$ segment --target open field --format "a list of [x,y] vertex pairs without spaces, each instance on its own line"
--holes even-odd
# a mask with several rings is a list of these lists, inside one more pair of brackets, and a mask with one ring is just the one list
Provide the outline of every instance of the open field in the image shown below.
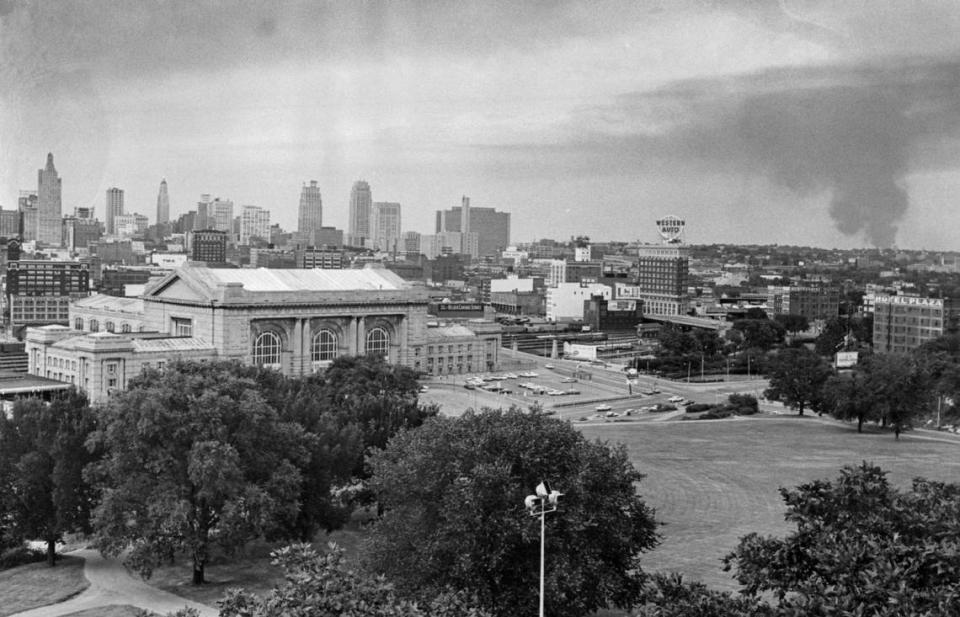
[[720,421],[619,423],[578,425],[586,436],[625,444],[634,465],[647,476],[640,486],[640,493],[656,510],[657,519],[665,523],[661,529],[663,544],[644,558],[646,570],[679,570],[686,578],[699,579],[714,588],[734,590],[738,587],[730,574],[722,571],[721,558],[735,547],[740,537],[751,532],[782,535],[790,529],[783,519],[784,508],[777,488],[795,486],[818,478],[835,479],[842,465],[856,465],[865,460],[881,465],[896,486],[907,487],[911,479],[918,476],[953,482],[960,480],[960,440],[941,434],[922,431],[905,433],[898,442],[887,432],[857,433],[853,426],[811,417],[759,417]]
[[63,601],[80,593],[90,585],[83,573],[84,563],[82,559],[62,555],[55,568],[50,568],[45,561],[21,566],[0,572],[0,617]]

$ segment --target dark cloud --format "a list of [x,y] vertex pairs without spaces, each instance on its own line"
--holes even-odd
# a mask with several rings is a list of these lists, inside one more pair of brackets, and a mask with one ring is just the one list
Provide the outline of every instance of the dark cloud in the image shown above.
[[830,212],[839,231],[849,235],[861,234],[876,246],[889,246],[895,242],[897,226],[910,204],[904,183],[907,173],[936,166],[957,166],[956,146],[960,137],[960,61],[940,63],[904,63],[894,67],[830,67],[772,70],[748,76],[680,82],[656,91],[625,95],[614,105],[581,110],[572,124],[575,135],[563,148],[577,151],[581,162],[618,173],[634,164],[638,170],[653,165],[687,165],[730,174],[762,175],[800,195],[830,194]]

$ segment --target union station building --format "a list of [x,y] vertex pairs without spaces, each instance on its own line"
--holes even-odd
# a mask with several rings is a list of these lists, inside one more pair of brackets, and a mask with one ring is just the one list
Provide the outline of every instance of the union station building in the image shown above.
[[428,316],[427,290],[410,284],[388,270],[377,268],[341,270],[301,269],[235,269],[188,265],[167,275],[137,299],[94,296],[73,302],[70,309],[70,327],[54,325],[27,329],[26,342],[30,373],[77,385],[94,403],[106,399],[111,392],[125,389],[130,378],[151,367],[158,368],[175,359],[239,360],[243,363],[268,367],[294,377],[324,369],[338,356],[372,354],[423,373],[440,374],[495,370],[499,363],[500,329],[490,324],[452,328],[434,327]]

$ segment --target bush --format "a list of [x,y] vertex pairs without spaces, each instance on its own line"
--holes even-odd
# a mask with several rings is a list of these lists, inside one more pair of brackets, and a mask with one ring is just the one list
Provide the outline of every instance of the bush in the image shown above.
[[722,407],[718,407],[712,409],[705,413],[700,416],[699,419],[706,419],[710,420],[715,419],[722,419],[730,417],[734,414],[729,408]]
[[686,413],[698,413],[706,411],[714,407],[712,405],[705,403],[695,403],[686,407]]
[[735,408],[734,412],[738,415],[746,416],[747,415],[753,415],[759,412],[758,411],[757,408],[746,406]]
[[[730,406],[736,409],[739,415],[750,415],[758,412],[759,409],[757,397],[749,394],[739,394],[735,393],[728,396],[728,401]],[[746,407],[751,411],[740,411]]]
[[0,552],[0,570],[7,569],[31,563],[39,562],[45,560],[46,556],[45,552],[29,548],[25,544],[17,547],[11,548]]

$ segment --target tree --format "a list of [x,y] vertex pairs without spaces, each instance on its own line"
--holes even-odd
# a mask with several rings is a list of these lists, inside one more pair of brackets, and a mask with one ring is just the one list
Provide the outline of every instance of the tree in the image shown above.
[[960,516],[960,485],[915,479],[909,492],[892,488],[881,468],[865,463],[857,467],[845,467],[836,482],[816,481],[791,490],[780,489],[787,508],[786,518],[797,530],[782,539],[748,534],[725,560],[748,595],[769,591],[778,601],[778,615],[869,615],[879,617],[917,615],[956,615],[960,590]]
[[581,616],[606,606],[629,607],[638,601],[645,581],[638,556],[658,543],[652,512],[637,495],[635,485],[642,477],[629,462],[624,448],[588,441],[568,423],[513,409],[507,412],[468,413],[458,418],[434,417],[417,430],[399,433],[385,449],[371,456],[371,485],[385,511],[373,526],[365,550],[365,564],[396,582],[402,591],[418,595],[448,587],[474,594],[485,608],[500,616],[534,613],[536,609],[539,574],[539,524],[523,507],[524,499],[540,481],[548,481],[563,494],[558,512],[548,516],[546,602],[549,615]]
[[808,318],[806,316],[797,314],[777,314],[775,317],[775,321],[784,327],[786,331],[794,334],[808,330],[810,326]]
[[[322,376],[314,395],[323,407],[336,410],[343,423],[353,423],[361,427],[364,449],[381,449],[385,447],[389,439],[400,430],[418,427],[428,418],[438,414],[438,408],[421,406],[418,400],[419,385],[415,371],[407,367],[388,364],[381,358],[370,356],[355,356],[337,358]],[[363,457],[356,459],[354,472],[357,477],[366,476]]]
[[487,613],[478,608],[465,594],[447,591],[422,603],[402,598],[385,578],[346,567],[343,550],[334,544],[326,555],[320,555],[306,544],[291,546],[272,553],[273,564],[282,567],[285,573],[285,582],[275,587],[264,599],[240,589],[231,589],[220,603],[220,617],[285,617],[289,615],[309,615],[313,617],[488,617]]
[[754,348],[766,351],[783,342],[785,331],[784,327],[777,322],[767,319],[741,319],[734,322],[732,328],[741,333],[742,337],[741,349],[749,349]]
[[796,408],[802,417],[805,408],[818,400],[821,388],[831,374],[830,366],[817,354],[805,348],[783,349],[772,361],[768,369],[770,387],[766,390],[765,395],[769,399],[782,401],[792,408]]
[[39,399],[20,400],[15,404],[10,418],[0,411],[0,519],[10,542],[26,539],[41,539],[46,542],[48,564],[54,566],[56,561],[56,543],[62,540],[65,532],[89,531],[90,514],[94,498],[93,490],[82,477],[82,466],[97,459],[97,453],[86,448],[85,443],[94,426],[94,416],[83,394],[72,390],[47,404]]
[[911,424],[912,419],[927,408],[931,400],[933,392],[925,365],[914,355],[889,353],[891,354],[876,354],[865,359],[858,367],[865,378],[865,388],[871,395],[878,414],[882,422],[894,428],[895,436],[899,438],[900,431]]
[[865,421],[879,419],[878,409],[874,399],[874,393],[866,388],[866,380],[862,372],[854,370],[850,375],[843,375],[831,376],[823,386],[820,401],[822,410],[840,420],[857,420],[858,433],[862,433],[862,426]]
[[284,422],[259,393],[254,381],[243,376],[239,364],[176,362],[163,371],[147,371],[132,381],[128,389],[99,410],[100,427],[91,440],[105,449],[104,458],[89,468],[88,474],[102,489],[102,501],[95,510],[94,521],[100,549],[112,555],[131,547],[126,563],[146,576],[163,560],[171,560],[178,551],[188,551],[193,562],[193,584],[203,584],[205,566],[215,545],[230,553],[252,537],[288,537],[298,514],[302,467],[309,458],[312,438],[296,423]]

